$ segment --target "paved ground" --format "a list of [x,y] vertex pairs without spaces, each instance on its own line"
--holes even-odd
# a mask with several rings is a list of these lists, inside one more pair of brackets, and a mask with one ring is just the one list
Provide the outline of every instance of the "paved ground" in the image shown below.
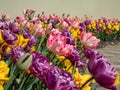
[[116,45],[107,45],[106,47],[98,49],[98,51],[104,55],[112,65],[116,67],[119,72],[120,72],[120,42]]
[[[119,72],[120,74],[120,42],[114,45],[108,45],[103,48],[96,49],[101,53],[101,54],[105,56],[112,65],[116,67],[116,68]],[[105,90],[107,89],[99,88],[96,90]],[[119,90],[120,90],[120,88],[118,89]]]

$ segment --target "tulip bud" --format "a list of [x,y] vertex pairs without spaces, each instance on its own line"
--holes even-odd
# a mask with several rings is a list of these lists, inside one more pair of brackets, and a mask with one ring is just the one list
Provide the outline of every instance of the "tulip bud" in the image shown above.
[[10,21],[10,16],[6,14],[3,14],[1,17],[3,21]]
[[32,20],[34,16],[34,13],[31,13],[30,17],[29,15],[29,20]]
[[30,64],[31,66],[32,59],[32,55],[31,55],[28,53],[25,54],[19,58],[17,62],[16,63],[17,67],[21,69],[22,70],[27,70],[25,69],[29,68]]

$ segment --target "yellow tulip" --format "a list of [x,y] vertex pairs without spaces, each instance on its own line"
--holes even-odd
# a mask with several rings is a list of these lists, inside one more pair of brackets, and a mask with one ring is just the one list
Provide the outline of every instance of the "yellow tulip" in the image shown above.
[[103,26],[100,22],[99,26],[102,27]]
[[88,25],[87,26],[88,29],[92,29],[92,25],[90,24]]
[[8,81],[9,79],[7,76],[9,72],[9,70],[8,66],[4,61],[0,61],[0,90],[4,90],[3,89],[4,82]]
[[22,36],[24,35],[20,35],[18,36],[17,45],[21,47],[25,47],[28,43],[29,39],[26,39]]
[[110,23],[108,23],[108,29],[112,29],[110,28],[112,27]]
[[114,72],[116,73],[116,79],[114,84],[115,86],[119,86],[120,84],[120,75],[118,71]]
[[0,29],[0,43],[1,45],[4,41],[4,39],[2,37],[2,31]]
[[119,29],[119,25],[115,25],[117,26],[113,26],[116,31],[120,30]]
[[36,47],[35,49],[35,46],[32,46],[31,51],[31,52],[35,51]]
[[63,69],[63,70],[67,70],[65,71],[72,73],[73,67],[71,62],[69,62],[71,61],[67,59],[63,56],[57,56],[57,58],[61,61],[59,62],[63,62],[65,66]]
[[[90,79],[91,76],[88,74],[81,75],[78,70],[78,68],[76,68],[76,71],[72,76],[75,80],[76,85],[79,87],[80,87],[89,79]],[[91,87],[89,86],[90,84],[90,82],[86,84],[82,89],[83,90],[91,90]]]
[[80,30],[78,28],[77,30],[73,28],[71,28],[70,31],[71,33],[73,38],[76,39],[79,34],[80,34]]
[[102,28],[104,29],[102,30],[106,30],[106,26],[104,24]]

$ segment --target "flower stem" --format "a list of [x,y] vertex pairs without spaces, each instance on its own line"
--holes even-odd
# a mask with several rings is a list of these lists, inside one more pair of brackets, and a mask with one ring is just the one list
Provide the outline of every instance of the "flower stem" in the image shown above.
[[63,59],[62,61],[59,61],[58,66],[59,67],[63,64],[66,59],[67,58]]
[[5,88],[3,89],[8,90],[11,85],[12,84],[14,79],[16,78],[19,73],[20,70],[18,69],[16,69],[14,73],[11,77],[10,79],[5,86]]
[[26,82],[30,76],[30,74],[28,75],[24,78],[23,79],[23,80],[18,90],[22,90]]
[[83,87],[92,80],[95,78],[93,76],[87,80],[80,88],[82,90]]

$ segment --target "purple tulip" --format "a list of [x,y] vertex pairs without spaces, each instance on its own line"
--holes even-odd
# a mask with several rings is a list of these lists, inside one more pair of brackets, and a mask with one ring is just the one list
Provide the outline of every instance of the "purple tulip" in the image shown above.
[[96,28],[100,33],[101,31],[101,29],[98,23],[96,24]]
[[91,20],[88,20],[84,21],[84,22],[86,26],[90,24],[91,22]]
[[30,38],[31,35],[29,31],[29,28],[25,28],[23,32],[24,39],[25,38]]
[[75,44],[73,37],[72,37],[70,32],[67,30],[63,30],[62,33],[62,35],[66,37],[66,43],[74,46]]
[[45,82],[48,88],[48,90],[80,90],[75,86],[74,81],[71,76],[70,73],[69,73],[65,71],[61,70],[54,66],[51,66],[48,72],[46,77]]
[[2,32],[2,36],[4,40],[5,40],[7,44],[12,44],[12,45],[16,43],[17,37],[18,36],[14,35],[16,34],[9,30],[5,30]]
[[8,30],[9,28],[6,22],[3,22],[0,18],[0,29],[4,30]]
[[104,17],[103,20],[104,24],[105,23],[108,21],[107,18]]
[[68,55],[70,56],[65,57],[70,60],[73,65],[76,63],[76,65],[77,67],[84,66],[84,62],[83,64],[81,57],[79,53],[75,48],[72,53],[73,54]]
[[108,27],[108,23],[106,21],[105,25],[107,29]]
[[13,31],[14,33],[19,34],[20,32],[20,28],[14,23],[10,23],[9,25],[9,29]]
[[[4,45],[3,47],[2,45],[2,49],[3,55],[7,58],[8,58],[12,55],[11,48],[6,45]],[[10,51],[7,51],[8,48],[10,48]]]
[[97,52],[97,51],[92,49],[88,49],[86,48],[85,50],[85,54],[86,56],[89,60],[88,65],[88,69],[91,74],[92,74],[96,81],[97,82],[102,86],[108,89],[115,90],[117,90],[117,88],[113,85],[115,81],[116,77],[115,71],[116,71],[114,67],[111,66],[105,58],[106,57],[104,57]]
[[28,43],[28,47],[30,48],[35,45],[36,45],[37,41],[37,38],[36,40],[35,36],[32,35],[29,37],[30,39]]
[[19,58],[23,55],[24,55],[24,50],[22,48],[15,46],[14,49],[13,47],[11,51],[12,53],[11,59],[12,58],[14,63],[16,63]]
[[60,89],[56,89],[59,90],[82,90],[78,88],[79,87],[67,85],[65,86],[64,87]]
[[30,34],[29,38],[30,40],[28,42],[27,48],[28,52],[35,44],[36,46],[37,40],[38,39],[34,38],[36,37]]
[[119,19],[118,22],[119,23],[120,23]]
[[43,55],[36,52],[33,52],[32,55],[33,56],[33,60],[31,66],[29,68],[31,73],[40,79],[43,80],[43,81],[48,88],[48,90],[80,90],[75,86],[74,81],[71,76],[70,73],[69,73],[65,71],[61,70],[55,66],[51,66],[50,63],[47,58]]
[[86,30],[86,25],[84,23],[80,23],[79,25],[80,27],[81,32],[82,31]]
[[33,54],[32,52],[33,59],[32,63],[29,69],[30,69],[30,72],[37,77],[42,80],[44,80],[46,76],[46,75],[48,72],[50,65],[50,63],[45,56],[36,52],[34,52]]

